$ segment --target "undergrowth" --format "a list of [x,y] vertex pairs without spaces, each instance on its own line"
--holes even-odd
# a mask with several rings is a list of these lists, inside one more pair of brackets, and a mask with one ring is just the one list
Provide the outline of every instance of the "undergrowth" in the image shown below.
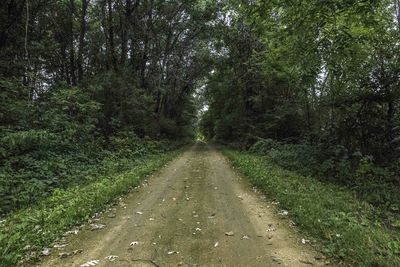
[[123,158],[121,161],[113,160],[111,165],[120,164],[127,166],[130,162],[131,168],[117,174],[113,171],[113,175],[100,177],[87,177],[88,182],[85,186],[79,185],[69,187],[66,189],[57,189],[53,190],[50,196],[40,201],[35,205],[13,213],[0,223],[1,228],[0,233],[0,267],[9,267],[18,265],[24,261],[37,259],[40,251],[44,246],[48,246],[53,240],[65,231],[70,228],[89,219],[92,214],[102,209],[104,205],[110,202],[118,196],[126,193],[138,184],[140,179],[157,170],[179,153],[179,149],[161,154],[154,154],[140,159],[133,157],[129,160],[129,158]]
[[349,190],[330,183],[325,183],[309,176],[305,176],[285,169],[272,163],[268,157],[232,150],[224,150],[224,154],[229,158],[235,168],[247,176],[254,185],[258,187],[270,198],[279,201],[281,208],[288,210],[291,218],[302,231],[319,241],[325,254],[354,266],[385,266],[389,267],[400,266],[400,230],[387,228],[379,216],[379,212],[370,204],[359,199]]

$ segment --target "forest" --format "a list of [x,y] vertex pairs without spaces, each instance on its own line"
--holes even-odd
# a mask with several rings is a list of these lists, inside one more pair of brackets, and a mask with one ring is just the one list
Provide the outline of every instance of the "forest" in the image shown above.
[[[321,242],[325,255],[350,266],[400,266],[400,75],[400,0],[394,0],[115,0],[3,0],[0,6],[0,227],[0,266],[15,266],[36,261],[43,246],[47,246],[67,229],[81,222],[139,184],[139,180],[161,168],[198,139],[217,146],[234,166],[273,198],[279,195],[301,229]],[[285,201],[295,189],[283,179],[272,180],[268,186],[259,182],[257,174],[270,172],[300,180],[305,193],[299,197],[322,197],[308,192],[315,186],[349,192],[349,201],[363,204],[349,206],[342,221],[354,222],[385,231],[379,238],[372,237],[357,250],[352,243],[337,243],[323,231],[314,231],[293,202]],[[339,229],[345,225],[333,223],[323,227]],[[379,247],[372,252],[364,247]],[[324,214],[316,212],[316,220]],[[335,199],[335,193],[325,195]]]

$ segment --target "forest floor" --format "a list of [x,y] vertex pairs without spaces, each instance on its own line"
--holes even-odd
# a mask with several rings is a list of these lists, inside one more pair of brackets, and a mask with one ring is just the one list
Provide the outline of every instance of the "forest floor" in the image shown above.
[[111,207],[104,213],[93,219],[93,223],[85,226],[76,234],[70,234],[60,241],[60,248],[54,248],[51,254],[45,257],[38,266],[93,266],[148,266],[311,266],[329,265],[328,261],[308,243],[304,244],[304,237],[291,225],[291,221],[277,209],[273,201],[267,199],[232,169],[225,158],[211,146],[202,143],[198,143],[148,179],[138,188]]

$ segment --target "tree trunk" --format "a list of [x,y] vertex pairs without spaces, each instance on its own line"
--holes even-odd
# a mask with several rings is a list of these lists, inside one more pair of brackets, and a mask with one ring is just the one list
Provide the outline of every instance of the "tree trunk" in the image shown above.
[[74,0],[70,0],[70,10],[71,16],[69,26],[69,52],[70,68],[71,84],[72,86],[76,86],[77,82],[76,77],[76,71],[75,56],[74,41],[74,37],[73,24],[75,9],[75,4]]
[[108,17],[109,45],[109,50],[110,48],[109,55],[110,65],[112,66],[114,70],[117,70],[117,62],[115,54],[114,35],[113,17],[112,0],[109,0],[107,1],[108,5]]
[[130,27],[132,11],[132,0],[126,0],[125,9],[125,16],[123,17],[121,16],[122,25],[121,34],[121,64],[124,65],[126,61],[127,57],[128,45],[128,35]]
[[82,0],[82,4],[81,17],[80,25],[79,46],[78,57],[77,61],[78,69],[78,81],[81,82],[83,78],[83,57],[85,45],[85,40],[86,28],[87,24],[86,19],[87,10],[89,3],[90,0]]
[[398,28],[399,30],[400,26],[400,0],[394,0],[395,13],[396,19],[397,17]]

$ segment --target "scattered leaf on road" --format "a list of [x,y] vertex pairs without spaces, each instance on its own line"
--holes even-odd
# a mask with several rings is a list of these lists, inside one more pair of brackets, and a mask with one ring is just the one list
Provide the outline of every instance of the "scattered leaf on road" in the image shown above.
[[51,249],[48,248],[44,248],[41,252],[42,255],[47,256],[51,254]]
[[97,266],[95,265],[99,264],[100,261],[98,260],[91,260],[79,266],[82,267],[86,267]]
[[79,231],[80,230],[75,229],[75,230],[68,231],[64,233],[64,236],[73,234],[77,235]]
[[225,232],[225,235],[228,236],[234,236],[234,232],[232,231],[228,231],[230,232]]
[[302,259],[298,260],[302,263],[310,265],[314,265],[312,264],[314,263],[308,260],[300,260]]
[[74,255],[76,255],[81,253],[84,251],[82,249],[79,249],[75,250],[71,253]]
[[60,253],[59,254],[59,258],[66,258],[72,255],[72,253],[68,253],[62,252]]
[[95,230],[102,229],[106,227],[106,225],[102,224],[90,224],[91,229],[92,231]]
[[288,211],[284,210],[281,210],[278,214],[283,216],[287,216],[288,215]]
[[214,245],[215,248],[219,246],[219,242],[216,242]]
[[115,255],[108,255],[110,256],[106,256],[105,259],[110,261],[114,261],[119,257]]
[[67,244],[56,244],[52,247],[57,248],[63,248],[67,246]]

